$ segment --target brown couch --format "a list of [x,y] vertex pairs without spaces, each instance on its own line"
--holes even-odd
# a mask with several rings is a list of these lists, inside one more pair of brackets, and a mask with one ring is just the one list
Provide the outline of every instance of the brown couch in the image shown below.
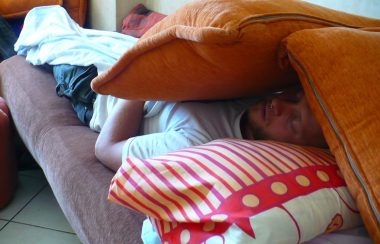
[[72,227],[83,243],[141,243],[140,233],[144,216],[110,202],[107,199],[108,188],[114,173],[105,167],[94,157],[94,145],[98,134],[81,124],[67,99],[58,97],[55,93],[55,80],[51,74],[26,62],[24,57],[14,56],[0,64],[0,95],[4,97],[9,107],[16,128],[26,146],[43,170],[59,204]]

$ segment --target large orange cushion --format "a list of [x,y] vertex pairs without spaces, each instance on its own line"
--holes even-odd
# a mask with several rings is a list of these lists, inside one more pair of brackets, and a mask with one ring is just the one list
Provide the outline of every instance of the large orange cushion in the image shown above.
[[326,29],[300,31],[289,36],[286,41],[287,50],[291,63],[299,75],[312,108],[321,124],[329,146],[335,156],[350,190],[355,199],[367,228],[375,243],[380,243],[380,115],[379,111],[380,105],[380,32],[374,32],[344,28],[324,28]]
[[96,92],[131,99],[149,100],[154,99],[177,100],[200,99],[216,99],[255,95],[264,91],[286,86],[295,81],[296,75],[289,69],[281,70],[277,62],[277,52],[280,41],[290,33],[303,29],[337,26],[349,26],[353,27],[372,26],[380,26],[380,20],[366,18],[332,10],[305,2],[294,0],[202,0],[189,3],[157,24],[144,35],[137,45],[124,54],[122,58],[107,72],[93,80],[92,87]]
[[69,14],[76,22],[82,26],[84,25],[87,11],[87,0],[32,0],[34,1],[26,0],[0,0],[0,15],[6,18],[15,18],[22,17],[26,15],[28,11],[35,7],[49,5],[60,5],[65,7]]

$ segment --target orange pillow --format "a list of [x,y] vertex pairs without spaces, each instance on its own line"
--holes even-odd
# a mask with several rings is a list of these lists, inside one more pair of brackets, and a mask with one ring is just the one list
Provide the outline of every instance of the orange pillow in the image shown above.
[[321,124],[328,143],[337,160],[338,165],[357,204],[367,228],[375,243],[380,243],[380,114],[378,110],[380,106],[380,33],[346,28],[327,28],[315,30],[305,30],[290,35],[285,41],[290,62],[299,75],[312,108]]
[[92,87],[96,92],[129,99],[154,100],[220,99],[255,95],[276,88],[288,86],[297,79],[295,73],[290,69],[281,70],[277,62],[277,52],[280,41],[291,33],[303,29],[337,26],[363,27],[368,26],[380,26],[380,20],[372,19],[332,10],[305,2],[294,0],[258,0],[254,1],[238,0],[207,0],[202,1],[194,1],[184,6],[175,13],[167,17],[148,31],[136,45],[124,54],[110,70],[92,81]]

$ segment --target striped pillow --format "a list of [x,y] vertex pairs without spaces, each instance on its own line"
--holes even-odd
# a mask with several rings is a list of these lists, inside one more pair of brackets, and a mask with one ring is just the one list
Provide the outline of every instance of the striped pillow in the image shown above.
[[309,240],[322,233],[361,225],[360,217],[331,154],[326,150],[302,147],[277,142],[251,141],[232,139],[214,140],[204,145],[189,148],[150,159],[144,160],[127,157],[111,182],[109,200],[147,214],[162,240],[177,243],[199,243],[209,241],[244,243],[255,240],[259,243],[297,243]]

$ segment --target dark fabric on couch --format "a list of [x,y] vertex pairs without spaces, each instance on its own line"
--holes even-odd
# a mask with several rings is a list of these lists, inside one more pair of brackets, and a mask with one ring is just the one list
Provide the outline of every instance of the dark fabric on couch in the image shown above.
[[54,65],[52,69],[54,77],[57,83],[56,92],[58,96],[64,96],[69,99],[79,119],[83,124],[88,125],[92,117],[93,113],[93,104],[96,98],[96,93],[91,89],[90,84],[93,79],[98,75],[97,69],[95,65],[85,66],[78,66],[66,64],[59,65]]
[[15,34],[12,29],[12,28],[9,24],[4,18],[0,16],[0,61],[4,60],[16,54],[13,48],[14,45],[17,39]]
[[110,202],[107,199],[108,188],[114,173],[107,169],[94,156],[94,145],[98,134],[81,124],[67,99],[58,97],[55,93],[55,82],[53,77],[50,73],[28,64],[22,56],[14,56],[0,64],[0,93],[5,99],[9,107],[16,127],[24,143],[43,170],[58,202],[72,227],[82,242],[94,244],[103,243],[141,243],[140,233],[144,216]]

